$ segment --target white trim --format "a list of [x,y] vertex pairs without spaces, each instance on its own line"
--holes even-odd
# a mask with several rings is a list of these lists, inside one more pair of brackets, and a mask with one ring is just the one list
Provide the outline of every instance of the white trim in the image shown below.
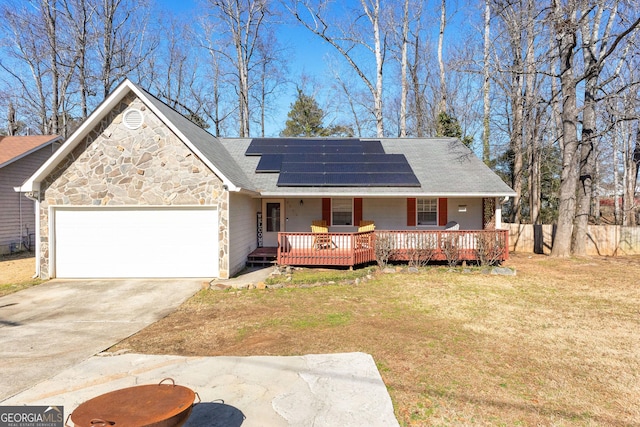
[[260,193],[263,197],[276,198],[346,198],[350,197],[357,198],[449,198],[487,198],[496,197],[500,198],[509,197],[513,197],[516,193],[433,193],[405,192],[400,191],[390,192],[382,192],[378,193],[366,192],[354,188],[354,191],[347,193],[335,193],[303,192],[291,192],[287,193],[273,192],[264,192]]
[[[330,199],[331,207],[331,224],[329,224],[333,227],[352,227],[356,224],[352,224],[354,223],[354,198],[352,197],[333,197]],[[351,224],[334,224],[334,199],[339,199],[350,200],[351,202],[351,212],[350,210],[351,216]]]
[[[431,227],[439,225],[440,203],[440,198],[432,197],[417,197],[416,200],[416,204],[415,223],[417,227]],[[432,223],[424,224],[420,224],[418,220],[418,215],[420,211],[419,208],[419,200],[426,200],[435,201],[435,208],[436,206],[435,212],[436,216],[435,217],[435,221]]]

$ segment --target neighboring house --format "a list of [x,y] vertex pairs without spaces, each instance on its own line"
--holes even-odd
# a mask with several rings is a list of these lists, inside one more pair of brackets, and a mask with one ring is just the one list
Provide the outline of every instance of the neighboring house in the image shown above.
[[61,137],[53,135],[40,135],[38,136],[0,136],[0,255],[10,253],[28,248],[34,241],[36,229],[34,202],[13,189],[18,187],[38,169],[53,153],[60,145]]
[[[355,232],[359,219],[375,220],[376,230],[439,230],[454,220],[460,229],[480,230],[486,227],[500,227],[500,202],[515,193],[456,139],[348,139],[344,140],[220,139],[211,135],[127,79],[117,87],[65,143],[21,188],[38,200],[40,219],[37,271],[43,277],[229,277],[244,268],[249,255],[260,246],[277,247],[278,231],[309,233],[312,220],[326,219],[331,232]],[[304,151],[312,144],[352,160],[358,160],[357,153],[342,152],[365,149],[376,164],[368,166],[373,172],[336,169],[328,183],[319,181],[326,171],[313,172],[304,165],[289,165],[291,159],[265,146]],[[318,159],[323,153],[305,155],[319,168]],[[397,169],[381,170],[388,163],[394,163]]]

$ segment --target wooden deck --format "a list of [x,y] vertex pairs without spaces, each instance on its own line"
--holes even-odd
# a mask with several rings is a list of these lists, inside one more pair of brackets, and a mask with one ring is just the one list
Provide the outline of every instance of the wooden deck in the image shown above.
[[427,231],[420,230],[402,231],[381,231],[354,233],[327,233],[323,234],[305,233],[278,233],[277,263],[281,265],[330,266],[354,266],[376,261],[376,244],[379,251],[387,251],[389,261],[412,261],[424,263],[431,261],[441,261],[454,262],[488,260],[499,262],[507,260],[509,255],[508,230],[497,230]]

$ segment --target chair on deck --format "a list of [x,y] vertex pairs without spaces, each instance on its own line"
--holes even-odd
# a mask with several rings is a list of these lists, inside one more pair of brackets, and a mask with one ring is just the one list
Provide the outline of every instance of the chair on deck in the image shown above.
[[313,220],[312,222],[311,229],[314,236],[313,243],[313,249],[329,249],[333,247],[337,247],[337,245],[333,242],[329,233],[327,224],[325,220]]
[[[357,249],[361,248],[366,249],[371,248],[371,238],[372,234],[370,233],[361,235],[357,235],[355,244]],[[361,220],[358,229],[358,233],[371,232],[375,231],[375,225],[374,221],[366,220]]]
[[458,223],[455,221],[450,221],[445,225],[444,229],[447,230],[459,230],[460,228],[459,223]]
[[368,220],[361,220],[359,224],[358,232],[374,231],[375,229],[375,225],[374,221]]

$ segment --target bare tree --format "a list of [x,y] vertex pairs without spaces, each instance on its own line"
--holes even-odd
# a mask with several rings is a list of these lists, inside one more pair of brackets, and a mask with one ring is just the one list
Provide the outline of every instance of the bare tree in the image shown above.
[[125,0],[92,0],[97,2],[94,24],[94,31],[98,39],[98,59],[100,66],[100,78],[102,94],[105,98],[109,94],[115,84],[140,67],[154,51],[158,45],[158,38],[154,37],[147,31],[148,19],[148,7],[145,1]]
[[[250,135],[251,112],[250,103],[253,67],[259,62],[259,48],[263,30],[266,25],[266,19],[269,13],[269,5],[267,0],[207,0],[210,13],[208,25],[215,25],[216,20],[224,26],[223,34],[228,34],[230,40],[217,40],[220,42],[209,46],[233,65],[236,79],[236,89],[238,101],[238,132],[240,137],[246,137]],[[209,30],[210,35],[214,34]]]
[[[365,85],[371,94],[373,106],[371,110],[375,118],[377,136],[382,138],[385,134],[383,104],[383,74],[386,50],[386,31],[381,20],[380,0],[360,0],[362,18],[366,18],[367,25],[364,29],[359,26],[361,19],[354,19],[353,14],[346,17],[348,25],[333,24],[327,16],[330,2],[326,0],[322,0],[316,4],[309,0],[295,0],[289,8],[297,20],[306,28],[333,47],[343,57]],[[358,62],[358,46],[373,54],[375,61],[375,79],[370,78],[367,71],[370,62],[365,60]],[[367,39],[366,34],[373,34],[372,40]]]
[[[592,4],[577,0],[562,4],[554,0],[550,17],[558,43],[558,55],[560,66],[560,84],[562,95],[561,114],[563,125],[563,162],[559,204],[558,227],[551,255],[562,257],[571,255],[573,250],[577,254],[583,254],[586,241],[586,221],[580,218],[584,214],[585,202],[590,208],[591,188],[592,160],[587,157],[593,154],[594,146],[593,134],[594,124],[590,115],[591,103],[596,103],[594,94],[604,61],[614,52],[619,45],[640,23],[640,17],[624,22],[616,34],[606,38],[598,36],[602,49],[596,52],[596,35],[600,34],[599,28],[602,11],[610,6],[599,2]],[[580,139],[578,135],[579,110],[576,101],[578,84],[585,80],[585,104],[586,122],[583,126]],[[592,52],[586,52],[585,72],[576,74],[575,53],[577,49],[579,36],[581,36],[586,49]],[[579,211],[577,211],[576,193],[580,182],[582,185]],[[576,234],[571,234],[576,213],[580,214],[576,227]],[[610,30],[607,24],[605,34]],[[595,52],[593,59],[588,56]],[[597,31],[589,32],[589,27]]]

